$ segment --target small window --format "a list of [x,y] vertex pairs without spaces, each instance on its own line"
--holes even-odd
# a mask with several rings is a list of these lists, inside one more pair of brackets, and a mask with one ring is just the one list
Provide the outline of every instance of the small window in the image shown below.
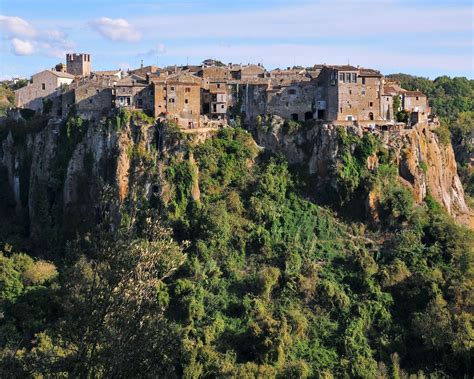
[[127,97],[127,105],[131,105],[131,98],[129,97]]
[[357,75],[356,73],[352,73],[352,82],[355,83],[357,82]]
[[346,73],[346,82],[349,83],[351,82],[351,75],[350,73]]
[[217,88],[220,88],[220,83],[217,83]]
[[373,102],[369,102],[369,106],[372,107],[373,107]]
[[190,93],[191,89],[190,87],[186,87],[185,90],[186,93]]
[[351,95],[352,94],[352,90],[349,90],[349,94]]
[[288,91],[290,95],[295,95],[296,94],[296,90],[294,89],[289,89],[289,91]]
[[224,109],[224,105],[221,105],[221,109]]
[[174,103],[175,101],[175,99],[174,98],[170,98],[169,101],[169,103]]
[[170,90],[173,91],[176,89],[174,87],[170,87]]
[[185,99],[184,103],[185,101],[185,104],[188,104],[188,99]]
[[362,80],[362,84],[365,85],[366,84],[365,79],[365,77],[363,77]]
[[339,81],[344,82],[344,77],[345,79],[344,73],[340,73],[339,76]]
[[419,97],[416,97],[417,102],[419,99]]
[[46,88],[46,87],[45,83],[42,83],[42,90],[45,90]]
[[89,99],[89,103],[92,104],[92,99]]
[[166,97],[163,97],[163,100],[166,101]]

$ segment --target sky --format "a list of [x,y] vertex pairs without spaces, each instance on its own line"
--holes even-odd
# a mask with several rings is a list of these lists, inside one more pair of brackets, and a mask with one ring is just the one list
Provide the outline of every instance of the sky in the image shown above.
[[402,72],[434,79],[441,75],[473,77],[474,0],[267,0],[162,0],[66,0],[0,0],[0,79],[20,76],[26,77],[65,61],[65,53],[70,52],[91,54],[93,70],[138,68],[142,61],[146,65],[198,64],[208,58],[218,59],[226,63],[262,63],[268,69],[297,65],[310,66],[317,64],[349,64],[377,69],[386,74]]

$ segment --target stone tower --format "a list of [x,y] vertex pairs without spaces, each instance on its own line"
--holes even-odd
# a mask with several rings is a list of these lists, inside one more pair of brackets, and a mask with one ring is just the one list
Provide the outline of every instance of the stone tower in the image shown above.
[[88,76],[91,72],[91,61],[90,54],[84,54],[66,54],[67,70],[68,73],[77,76]]

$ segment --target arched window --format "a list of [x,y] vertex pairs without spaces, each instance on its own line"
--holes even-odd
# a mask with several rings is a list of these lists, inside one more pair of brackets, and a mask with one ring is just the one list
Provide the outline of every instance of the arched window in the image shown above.
[[370,120],[374,120],[374,115],[371,111],[369,114],[369,118]]

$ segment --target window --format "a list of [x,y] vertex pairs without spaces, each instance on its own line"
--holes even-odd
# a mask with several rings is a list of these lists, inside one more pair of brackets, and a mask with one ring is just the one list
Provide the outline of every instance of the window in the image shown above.
[[351,82],[351,75],[350,73],[346,73],[346,82],[349,83]]
[[224,105],[221,105],[221,109],[224,109]]
[[170,87],[170,90],[173,91],[176,89],[174,87]]
[[349,94],[351,95],[352,94],[352,90],[349,90]]
[[292,95],[296,94],[296,90],[294,89],[289,89],[289,91],[288,91],[290,95]]
[[357,82],[357,75],[356,73],[352,73],[352,82],[355,83]]
[[92,104],[92,99],[89,99],[89,103]]
[[188,99],[185,99],[185,104],[188,104]]
[[220,88],[220,83],[217,83],[217,88]]
[[362,78],[362,84],[365,85],[366,84],[365,79],[366,78]]
[[372,107],[373,107],[373,102],[369,102],[369,106]]
[[185,89],[185,93],[190,93],[191,88],[190,87],[186,87]]
[[127,97],[127,105],[131,105],[131,98],[129,97]]
[[166,101],[166,97],[163,97],[163,100]]
[[175,101],[175,99],[174,98],[170,98],[169,101],[169,103],[174,103]]
[[42,90],[45,90],[46,88],[46,87],[45,83],[42,83]]
[[339,81],[344,82],[344,77],[345,79],[344,73],[340,73],[339,76]]
[[416,97],[417,102],[419,99],[419,97]]

